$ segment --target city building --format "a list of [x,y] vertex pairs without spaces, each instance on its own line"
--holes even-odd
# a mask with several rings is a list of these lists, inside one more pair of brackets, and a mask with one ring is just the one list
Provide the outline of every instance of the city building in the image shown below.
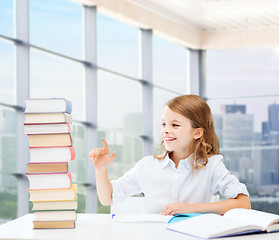
[[239,176],[242,179],[246,180],[248,168],[251,168],[250,161],[251,163],[251,147],[253,143],[254,139],[254,116],[251,114],[246,114],[246,105],[240,105],[234,104],[232,105],[224,105],[221,107],[222,113],[218,115],[214,115],[214,119],[216,132],[219,139],[220,144],[221,152],[224,156],[226,165],[234,174]]

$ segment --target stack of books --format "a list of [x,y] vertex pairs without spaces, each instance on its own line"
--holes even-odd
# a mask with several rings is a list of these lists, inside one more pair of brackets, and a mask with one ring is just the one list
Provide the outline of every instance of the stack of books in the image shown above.
[[72,115],[71,117],[72,107],[71,102],[62,98],[50,98],[46,99],[29,99],[25,100],[26,106],[25,112],[24,131],[28,138],[29,144],[30,161],[27,164],[27,169],[26,174],[29,180],[29,188],[30,200],[33,204],[34,218],[33,224],[35,229],[56,228],[75,228],[75,222],[77,218],[76,210],[77,208],[77,185],[72,183],[72,179],[68,164],[71,161],[75,158],[75,151],[72,145]]

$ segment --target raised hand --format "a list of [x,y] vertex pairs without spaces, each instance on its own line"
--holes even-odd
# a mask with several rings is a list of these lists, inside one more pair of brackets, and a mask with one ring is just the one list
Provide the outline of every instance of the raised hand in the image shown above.
[[89,160],[90,158],[93,162],[94,166],[96,170],[106,170],[109,165],[113,162],[116,157],[116,152],[113,152],[111,156],[110,156],[109,152],[109,148],[107,143],[105,139],[102,139],[104,148],[97,148],[92,150],[89,154]]

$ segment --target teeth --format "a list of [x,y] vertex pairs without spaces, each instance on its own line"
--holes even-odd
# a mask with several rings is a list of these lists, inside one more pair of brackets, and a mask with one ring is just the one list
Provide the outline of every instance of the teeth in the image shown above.
[[171,141],[177,139],[175,138],[165,138],[166,141]]

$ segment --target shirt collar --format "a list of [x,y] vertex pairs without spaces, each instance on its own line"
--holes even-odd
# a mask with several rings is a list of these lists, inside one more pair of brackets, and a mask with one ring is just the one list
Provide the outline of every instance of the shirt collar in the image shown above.
[[[191,165],[190,162],[190,157],[189,157],[185,159],[182,159],[180,160],[178,168],[185,168],[189,169]],[[172,162],[172,161],[169,157],[169,152],[163,160],[162,158],[162,168],[165,168],[166,166]]]

